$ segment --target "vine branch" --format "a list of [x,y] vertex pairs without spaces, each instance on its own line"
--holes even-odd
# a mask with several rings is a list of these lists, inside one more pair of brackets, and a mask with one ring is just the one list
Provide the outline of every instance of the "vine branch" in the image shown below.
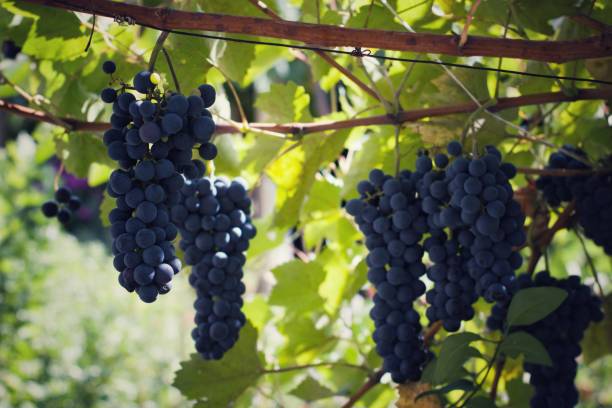
[[[361,89],[374,98],[377,98],[376,92],[347,69],[338,63],[330,56],[326,52],[315,50],[314,52],[321,57],[324,61],[337,70]],[[261,11],[275,20],[285,21],[281,17],[268,7],[263,1],[257,0],[249,0],[252,4],[261,10]]]
[[319,24],[313,24],[270,19],[184,11],[167,8],[155,8],[105,0],[92,1],[88,0],[23,0],[35,4],[109,17],[128,17],[137,24],[164,31],[169,30],[199,30],[259,36],[296,41],[327,46],[375,48],[400,51],[422,52],[458,56],[483,56],[527,59],[560,63],[580,59],[606,57],[612,55],[612,36],[606,35],[566,41],[537,41],[517,39],[504,39],[476,36],[470,37],[470,41],[463,48],[458,47],[458,39],[451,35],[399,32],[395,31],[351,28]]
[[[250,123],[250,128],[272,132],[288,134],[306,134],[364,126],[391,125],[407,122],[414,122],[422,119],[471,112],[479,108],[473,101],[459,104],[411,110],[401,112],[397,115],[379,115],[345,120],[279,124],[273,123]],[[513,108],[537,104],[583,100],[612,99],[612,89],[581,89],[573,96],[566,95],[562,92],[541,93],[507,98],[499,98],[496,104],[488,108],[489,111],[500,111]],[[5,101],[0,99],[0,109],[26,118],[58,125],[70,129],[78,131],[105,131],[110,127],[110,123],[100,122],[90,122],[69,118],[59,118],[62,124],[45,112]],[[240,130],[230,124],[221,123],[216,126],[216,134],[231,133],[240,133]]]

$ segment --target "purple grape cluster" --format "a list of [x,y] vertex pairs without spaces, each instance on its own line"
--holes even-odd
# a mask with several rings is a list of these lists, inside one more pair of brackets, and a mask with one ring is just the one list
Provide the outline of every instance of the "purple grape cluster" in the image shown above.
[[[189,179],[200,178],[205,174],[206,166],[201,160],[192,158],[193,151],[196,147],[201,158],[205,160],[213,160],[217,154],[216,147],[211,141],[216,126],[208,109],[214,103],[216,96],[214,88],[206,84],[199,87],[198,94],[187,96],[170,92],[162,94],[158,88],[159,74],[142,71],[135,75],[132,87],[123,83],[119,91],[111,87],[102,90],[101,99],[107,103],[112,103],[113,113],[110,120],[112,128],[104,134],[104,142],[107,147],[109,156],[118,162],[123,169],[130,169],[143,159],[159,160],[167,159],[174,165],[177,171]],[[103,66],[105,73],[113,74],[117,68],[112,61],[106,61]],[[139,93],[145,96],[140,99],[136,98]],[[137,91],[132,93],[127,90]]]
[[189,181],[182,188],[182,202],[171,209],[171,218],[179,227],[181,237],[180,246],[184,252],[186,264],[193,266],[189,281],[196,290],[197,298],[194,304],[196,328],[192,331],[196,349],[205,359],[220,359],[238,340],[239,332],[246,320],[241,310],[245,288],[242,282],[243,268],[246,261],[244,253],[249,248],[249,241],[257,234],[250,217],[251,202],[244,184],[236,180],[229,182],[223,179],[203,178]]
[[[536,182],[536,187],[541,190],[544,197],[548,204],[553,207],[558,207],[564,202],[570,202],[575,196],[574,191],[581,188],[578,186],[586,181],[587,176],[575,175],[577,176],[563,177],[541,176]],[[552,153],[549,158],[548,164],[545,169],[552,169],[559,170],[563,169],[578,170],[583,170],[590,169],[590,166],[576,158],[577,157],[587,160],[586,154],[583,150],[570,145],[564,145],[562,151]],[[573,153],[569,156],[567,153]]]
[[427,276],[435,285],[426,293],[426,299],[430,306],[427,308],[426,315],[430,322],[441,320],[445,329],[450,332],[458,331],[462,321],[470,321],[474,316],[475,312],[472,305],[478,298],[475,288],[475,281],[466,271],[468,262],[470,258],[469,252],[459,244],[459,239],[455,236],[448,237],[444,231],[434,230],[442,232],[434,234],[425,240],[424,246],[431,260],[434,264],[428,268]]
[[417,381],[421,376],[423,367],[428,359],[428,353],[424,350],[419,314],[413,309],[413,301],[425,293],[426,287],[420,279],[427,271],[422,261],[423,249],[419,243],[428,229],[427,221],[421,210],[421,204],[417,196],[416,187],[420,174],[403,171],[396,177],[384,174],[381,170],[375,169],[370,172],[368,180],[361,181],[357,187],[360,197],[349,201],[346,205],[346,210],[354,219],[365,236],[365,244],[369,252],[366,260],[368,267],[368,280],[375,286],[374,306],[370,312],[376,328],[373,334],[377,352],[383,359],[383,370],[390,373],[394,382]]
[[[490,302],[503,299],[507,296],[507,289],[514,279],[514,271],[522,265],[522,257],[514,248],[522,246],[527,239],[523,227],[525,218],[518,203],[512,198],[513,190],[509,180],[515,176],[516,170],[512,164],[501,162],[501,154],[494,146],[487,146],[482,157],[463,155],[461,143],[455,141],[448,144],[448,152],[453,159],[441,153],[435,156],[433,162],[425,153],[417,159],[416,170],[424,174],[419,185],[419,191],[422,197],[422,209],[426,214],[430,230],[448,229],[458,245],[451,245],[454,252],[444,251],[442,245],[435,245],[427,251],[433,263],[441,264],[449,254],[454,257],[460,252],[462,258],[461,267],[473,280],[475,293]],[[466,318],[472,315],[465,304],[461,309],[466,310]],[[435,308],[442,309],[442,304],[434,304]],[[461,293],[452,289],[453,294]],[[473,295],[465,295],[465,300]],[[470,286],[465,280],[466,287]]]
[[[612,170],[612,157],[607,157],[600,162],[598,168],[592,174],[557,177],[543,175],[536,182],[536,187],[541,191],[549,206],[556,207],[565,202],[575,201],[578,221],[586,236],[604,249],[607,254],[612,255]],[[554,169],[586,170],[594,169],[583,161],[577,160],[575,156],[587,159],[586,153],[582,150],[566,144],[564,150],[551,154],[547,168]],[[565,152],[573,153],[573,157]]]
[[[568,296],[560,306],[545,318],[528,326],[518,327],[512,330],[526,331],[538,339],[546,348],[553,363],[550,367],[526,362],[523,369],[530,374],[530,382],[536,390],[531,400],[531,408],[547,408],[551,407],[568,408],[574,407],[578,403],[579,395],[574,383],[577,370],[576,358],[582,353],[580,343],[589,324],[603,320],[601,299],[593,295],[589,287],[582,284],[578,276],[571,276],[565,279],[552,278],[547,271],[537,274],[533,280],[526,274],[518,277],[510,290],[513,296],[521,289],[536,287],[556,287],[567,291]],[[503,330],[511,298],[495,305],[487,321],[487,326],[493,330]]]
[[127,170],[117,169],[111,174],[108,189],[109,196],[116,198],[116,207],[109,213],[110,229],[113,238],[112,249],[114,256],[114,266],[119,272],[119,283],[130,292],[136,291],[142,301],[149,303],[155,301],[158,295],[169,293],[173,276],[181,270],[181,262],[176,256],[176,251],[172,242],[177,237],[178,229],[170,220],[170,208],[181,202],[180,190],[184,184],[184,179],[175,169],[172,163],[165,158],[158,161],[146,160],[139,161],[134,168]]
[[[201,178],[207,169],[203,161],[192,158],[192,152],[197,145],[201,157],[211,161],[216,155],[216,147],[211,142],[215,126],[208,109],[215,102],[215,89],[209,85],[200,86],[198,95],[187,96],[170,92],[162,93],[158,86],[160,79],[159,74],[142,71],[135,75],[132,86],[122,83],[119,90],[110,87],[102,90],[101,99],[107,103],[112,103],[111,128],[105,132],[103,140],[109,155],[121,168],[112,173],[108,187],[109,196],[116,198],[116,207],[109,214],[113,242],[114,266],[120,272],[119,283],[129,292],[135,291],[144,302],[154,302],[159,294],[165,294],[170,290],[172,277],[181,270],[181,264],[172,241],[177,237],[178,228],[170,219],[171,208],[182,202],[181,190],[185,179]],[[111,76],[113,83],[116,66],[113,61],[105,61],[101,69]]]
[[73,213],[81,207],[81,203],[80,199],[77,195],[73,194],[70,188],[64,186],[55,191],[54,200],[49,200],[42,204],[41,210],[45,217],[50,218],[56,217],[60,223],[67,225],[72,219]]

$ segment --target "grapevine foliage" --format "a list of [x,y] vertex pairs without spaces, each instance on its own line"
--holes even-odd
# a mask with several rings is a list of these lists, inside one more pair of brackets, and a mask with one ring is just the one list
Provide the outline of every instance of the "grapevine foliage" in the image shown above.
[[[524,368],[531,375],[530,382],[535,387],[535,393],[530,401],[533,408],[546,407],[573,407],[578,403],[579,395],[574,383],[577,370],[576,358],[582,353],[580,343],[589,324],[603,320],[601,308],[601,299],[593,295],[590,288],[582,283],[578,275],[563,279],[555,279],[547,271],[536,274],[533,280],[526,274],[519,276],[511,288],[511,293],[515,294],[522,289],[537,287],[556,287],[567,291],[568,296],[560,307],[543,319],[526,327],[519,326],[510,330],[524,330],[537,338],[546,348],[552,360],[552,366],[548,367],[531,363],[525,363]],[[510,301],[506,300],[495,305],[487,322],[489,328],[495,330],[505,329],[504,325]]]

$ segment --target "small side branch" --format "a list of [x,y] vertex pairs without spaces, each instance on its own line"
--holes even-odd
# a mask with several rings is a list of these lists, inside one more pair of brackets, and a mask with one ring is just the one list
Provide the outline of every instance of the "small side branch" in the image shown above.
[[164,43],[169,34],[170,33],[166,31],[162,31],[158,37],[150,57],[148,70],[150,71],[148,72],[154,72],[155,66],[156,61],[160,51],[161,51],[163,47],[163,43]]
[[468,36],[469,28],[472,22],[474,16],[482,0],[476,0],[472,5],[467,15],[465,24],[460,37],[459,46],[461,48],[466,44],[468,40]]

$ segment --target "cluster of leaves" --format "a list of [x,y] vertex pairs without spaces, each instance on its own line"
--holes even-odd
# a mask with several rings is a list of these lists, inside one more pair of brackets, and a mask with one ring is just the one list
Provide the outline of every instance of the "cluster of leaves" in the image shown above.
[[[255,221],[259,232],[247,254],[247,287],[263,288],[249,298],[244,308],[250,323],[244,328],[239,344],[220,362],[203,362],[196,355],[182,364],[174,385],[200,406],[224,406],[230,401],[246,407],[281,395],[284,402],[321,400],[321,405],[337,406],[329,397],[346,397],[356,390],[381,365],[369,337],[373,329],[367,313],[371,305],[365,287],[364,250],[359,232],[341,208],[342,202],[356,196],[355,187],[375,167],[394,173],[394,129],[390,126],[373,126],[303,135],[279,135],[247,129],[240,134],[216,135],[215,143],[220,151],[215,163],[216,174],[245,177],[252,185],[268,179],[276,186],[274,203],[263,203],[274,210]],[[249,121],[257,109],[259,117],[271,122],[322,122],[389,113],[387,108],[309,50],[298,56],[287,49],[202,39],[172,34],[165,43],[183,90],[191,90],[201,83],[213,83],[221,94],[213,112],[221,118],[238,118],[238,106],[225,84],[230,80],[237,89]],[[40,102],[42,108],[57,115],[92,121],[108,120],[110,113],[96,97],[108,80],[99,68],[105,59],[117,60],[118,76],[127,78],[144,68],[158,33],[153,30],[116,24],[98,16],[90,50],[85,53],[93,18],[22,2],[6,1],[0,4],[0,22],[5,34],[23,47],[18,60],[0,64],[1,72]],[[437,67],[399,62],[382,63],[343,56],[333,58],[363,82],[372,85],[381,96],[405,110],[469,102],[462,85],[481,100],[559,90],[573,92],[575,83],[452,70],[462,86]],[[448,34],[462,29],[472,2],[443,0],[335,1],[290,1],[278,9],[273,1],[266,2],[278,12],[304,22],[398,30],[405,30],[385,5],[394,9],[414,30]],[[605,1],[483,0],[469,34],[501,37],[507,24],[509,38],[576,39],[592,34],[568,16],[584,13],[605,22],[612,22],[612,6]],[[514,334],[499,338],[481,337],[488,306],[478,302],[476,319],[467,327],[470,332],[439,338],[434,346],[444,369],[430,369],[434,392],[455,398],[455,392],[477,392],[471,402],[478,401],[480,379],[464,374],[487,366],[482,356],[489,357],[504,345],[506,354],[532,360],[545,355],[537,343]],[[515,166],[529,166],[541,162],[547,151],[531,142],[515,143],[516,130],[482,112],[452,115],[405,126],[399,134],[401,168],[412,168],[416,150],[425,147],[435,150],[465,132],[484,143],[495,144]],[[570,142],[581,146],[594,157],[611,152],[608,123],[600,113],[599,101],[581,101],[569,105],[528,107],[501,112],[504,119],[531,129],[535,134],[553,143]],[[41,162],[55,154],[63,160],[68,172],[87,179],[92,187],[106,182],[114,164],[107,158],[99,133],[73,132],[42,124],[33,132]],[[610,61],[568,63],[560,65],[504,59],[503,68],[604,78],[610,70]],[[186,10],[266,17],[248,0],[231,1],[199,0],[179,3]],[[529,388],[521,380],[521,360],[509,358],[498,391],[509,396],[511,407],[524,407]],[[576,241],[564,237],[563,252],[551,247],[551,270],[558,276],[587,264]],[[587,336],[586,360],[591,361],[611,351],[605,347],[607,321]],[[309,263],[281,257],[288,252],[284,234],[292,227],[300,234]],[[359,401],[367,407],[385,407],[396,396],[390,386],[376,386]],[[15,97],[15,88],[0,85],[0,98]],[[105,197],[100,212],[104,223],[113,201]],[[166,60],[159,58],[156,68],[170,81]],[[498,58],[480,58],[477,63],[497,67]],[[571,269],[559,260],[572,254]],[[275,285],[270,287],[267,271],[271,270]],[[604,273],[610,263],[598,260]],[[524,177],[516,177],[517,185],[527,184]],[[467,62],[460,58],[444,58],[450,62]],[[490,388],[490,376],[482,388]]]

